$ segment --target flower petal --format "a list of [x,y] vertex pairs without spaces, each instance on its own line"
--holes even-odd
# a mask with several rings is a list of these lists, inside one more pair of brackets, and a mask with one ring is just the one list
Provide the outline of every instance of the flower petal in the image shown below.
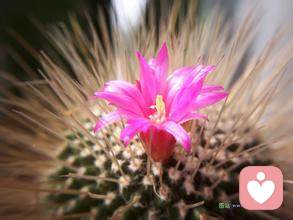
[[189,84],[193,83],[203,77],[203,75],[206,75],[211,72],[215,69],[215,66],[208,66],[204,67],[203,65],[196,65],[194,66],[189,66],[178,69],[173,72],[168,78],[168,88],[170,89],[177,88],[177,89],[184,84],[190,83]]
[[168,121],[164,123],[163,122],[162,127],[163,129],[174,136],[175,139],[181,144],[188,153],[190,150],[191,145],[191,141],[189,136],[186,131],[185,131],[183,127],[182,127],[178,124],[172,121]]
[[136,86],[128,82],[120,80],[116,80],[114,81],[110,81],[106,83],[105,87],[105,91],[111,92],[119,94],[123,94],[127,96],[131,97],[135,104],[138,104],[143,111],[146,107],[147,108],[146,104],[140,91]]
[[117,107],[118,108],[123,110],[123,112],[129,112],[130,115],[137,117],[138,116],[140,117],[146,114],[144,112],[147,108],[143,97],[141,93],[138,88],[134,85],[124,81],[118,80],[114,80],[116,81],[110,81],[106,83],[102,91],[96,92],[95,91],[95,96],[99,98],[102,98],[106,100]]
[[205,67],[201,69],[200,70],[197,74],[196,74],[191,83],[197,82],[197,81],[201,80],[201,79],[206,77],[207,75],[215,70],[215,66],[214,65],[210,65]]
[[167,77],[167,72],[169,63],[168,54],[168,50],[166,44],[167,43],[163,43],[163,44],[157,55],[158,56],[154,59],[151,59],[149,63],[150,63],[150,65],[155,71],[157,79],[159,79],[162,81],[166,79]]
[[156,79],[156,84],[157,94],[163,95],[167,86],[167,81],[166,83],[168,69],[169,63],[168,54],[168,50],[165,42],[163,44],[157,55],[157,57],[149,60],[149,64],[152,69],[154,70]]
[[132,119],[128,121],[126,126],[122,131],[120,135],[120,138],[124,143],[126,145],[130,144],[129,143],[137,133],[141,132],[145,132],[152,124],[151,124],[150,120],[143,118],[135,118],[137,119]]
[[121,119],[121,115],[116,111],[109,113],[101,117],[97,122],[94,129],[94,132],[98,132],[101,129],[109,124],[113,123],[120,120]]
[[191,67],[187,66],[189,67],[184,67],[176,70],[168,77],[167,82],[167,92],[165,95],[165,99],[167,112],[170,112],[171,105],[173,101],[176,94],[180,89],[185,82],[187,78],[187,77],[191,75],[195,68],[196,67]]
[[204,85],[201,91],[201,93],[210,92],[222,90],[223,90],[225,89],[221,86],[213,85]]
[[167,80],[168,80],[168,88],[172,90],[177,89],[177,90],[179,89],[181,85],[183,85],[187,78],[197,73],[202,67],[202,65],[199,65],[195,66],[188,66],[180,68],[176,70],[169,76]]
[[189,113],[187,114],[183,117],[182,118],[178,123],[182,124],[182,123],[195,119],[207,119],[207,116],[199,113]]
[[143,56],[138,52],[136,54],[139,61],[140,67],[140,78],[139,83],[141,90],[142,93],[145,100],[148,105],[152,105],[154,102],[156,97],[157,91],[157,82],[154,70],[151,68]]
[[174,96],[174,95],[183,84],[188,76],[194,69],[194,67],[191,67],[187,66],[189,67],[184,67],[176,70],[169,76],[167,80],[168,80],[168,90],[169,88],[168,94],[170,97]]
[[165,67],[163,68],[168,68],[168,49],[166,43],[167,42],[164,42],[160,50],[157,55],[156,60],[158,65],[163,66]]
[[143,117],[144,115],[142,111],[138,105],[135,105],[135,104],[131,98],[125,95],[121,94],[116,94],[109,92],[95,92],[95,96],[106,100],[111,104],[117,107],[122,112],[126,114],[125,116],[130,117]]
[[197,109],[203,108],[216,103],[225,98],[228,96],[228,92],[224,92],[225,91],[221,92],[213,92],[200,94],[195,101],[192,108]]
[[187,113],[192,111],[194,109],[191,109],[192,107],[193,102],[200,93],[203,84],[203,80],[200,81],[190,86],[183,86],[178,92],[175,96],[170,108],[169,117],[172,120],[176,122],[180,121]]
[[215,68],[212,66],[208,66],[204,68],[203,68],[199,71],[196,69],[186,78],[182,86],[180,87],[175,95],[171,104],[169,102],[168,110],[169,116],[172,120],[177,122],[181,120],[187,113],[193,111],[194,109],[193,104],[200,93],[203,85],[204,80],[208,73],[209,73]]

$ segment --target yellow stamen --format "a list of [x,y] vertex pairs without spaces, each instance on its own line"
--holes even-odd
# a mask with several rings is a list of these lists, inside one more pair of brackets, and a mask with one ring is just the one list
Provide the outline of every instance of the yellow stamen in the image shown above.
[[156,123],[160,123],[164,121],[166,116],[165,104],[163,100],[163,97],[161,95],[157,95],[156,97],[156,101],[155,105],[150,106],[151,109],[155,109],[156,111],[155,113],[149,116],[150,119]]
[[157,95],[156,98],[156,103],[155,107],[157,111],[158,115],[162,116],[165,115],[165,104],[163,100],[163,97],[161,95]]

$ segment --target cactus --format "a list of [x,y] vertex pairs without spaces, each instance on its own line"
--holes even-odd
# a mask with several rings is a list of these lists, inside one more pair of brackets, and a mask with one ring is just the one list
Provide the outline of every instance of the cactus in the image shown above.
[[[62,166],[48,178],[58,181],[58,189],[72,190],[72,193],[64,194],[49,195],[46,199],[52,202],[63,205],[51,211],[61,216],[74,216],[79,214],[97,219],[117,218],[126,219],[148,219],[153,216],[159,219],[198,219],[207,213],[213,215],[219,212],[217,201],[238,203],[233,196],[238,193],[238,175],[242,167],[249,165],[265,165],[271,162],[263,158],[251,157],[249,152],[261,145],[262,141],[257,138],[251,138],[244,141],[238,137],[214,157],[210,153],[205,154],[204,148],[209,152],[220,147],[231,128],[227,127],[223,129],[219,128],[214,129],[210,126],[197,125],[193,134],[195,147],[190,155],[178,148],[168,164],[150,163],[139,138],[136,138],[127,149],[113,137],[122,128],[115,124],[109,130],[96,135],[99,144],[95,144],[86,135],[70,133],[67,134],[67,143],[58,157],[69,166]],[[94,125],[87,119],[83,126],[91,133]],[[112,160],[107,159],[109,152],[114,156]],[[78,169],[71,169],[70,166],[78,167]],[[249,127],[246,134],[249,135]]]
[[[100,12],[99,22],[102,35],[97,33],[92,21],[88,18],[88,27],[82,27],[75,18],[70,17],[71,28],[66,28],[62,25],[49,29],[47,37],[54,46],[56,53],[40,53],[42,84],[35,81],[23,83],[7,78],[9,83],[17,87],[18,94],[5,90],[1,112],[0,190],[1,202],[0,215],[5,219],[42,219],[46,218],[101,219],[215,219],[219,218],[232,219],[260,219],[278,215],[288,219],[290,215],[283,208],[279,213],[249,212],[242,208],[228,207],[233,204],[239,204],[238,195],[238,176],[241,169],[248,165],[266,165],[273,164],[281,167],[284,171],[284,178],[287,178],[286,167],[291,167],[283,163],[286,159],[280,152],[286,152],[286,146],[290,146],[290,103],[283,89],[287,84],[282,81],[283,72],[292,57],[290,53],[292,45],[283,46],[277,52],[279,35],[272,39],[262,53],[244,63],[243,58],[249,48],[254,32],[255,14],[251,13],[235,34],[231,32],[231,28],[228,23],[223,23],[219,11],[215,10],[205,21],[194,22],[195,6],[181,11],[180,1],[174,1],[170,11],[165,11],[168,17],[162,17],[159,22],[152,20],[151,14],[154,9],[150,7],[145,21],[137,31],[133,30],[129,34],[131,45],[116,28],[109,33]],[[114,108],[101,100],[93,100],[92,95],[110,79],[126,79],[133,82],[137,79],[138,67],[133,58],[134,51],[139,50],[149,58],[165,40],[170,47],[170,69],[173,70],[181,66],[193,65],[196,59],[200,63],[216,64],[216,72],[206,79],[209,83],[223,86],[229,90],[229,96],[226,100],[202,110],[207,116],[208,120],[190,120],[182,125],[191,139],[191,147],[190,152],[185,151],[181,145],[177,143],[171,156],[166,162],[155,161],[147,151],[146,141],[138,134],[126,147],[119,136],[125,125],[125,120],[120,120],[94,133],[95,123]],[[166,108],[161,96],[157,96],[157,106],[162,113]],[[285,104],[280,111],[278,100],[284,100]],[[159,31],[151,25],[152,21],[159,26]],[[222,209],[223,202],[227,207]]]

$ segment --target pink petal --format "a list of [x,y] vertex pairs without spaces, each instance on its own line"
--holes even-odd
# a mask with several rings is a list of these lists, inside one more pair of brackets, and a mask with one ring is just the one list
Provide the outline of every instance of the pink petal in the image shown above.
[[163,124],[162,123],[162,128],[169,133],[173,135],[176,140],[182,145],[187,152],[191,151],[190,150],[191,144],[190,138],[185,129],[178,124],[172,121],[168,121]]
[[101,117],[97,122],[94,129],[94,132],[98,132],[101,129],[109,124],[113,123],[120,120],[121,119],[121,115],[116,111],[115,111],[113,112],[112,112],[106,115]]
[[167,110],[169,110],[176,94],[184,87],[190,86],[191,84],[195,83],[201,79],[202,79],[209,73],[214,69],[214,66],[210,66],[204,67],[201,65],[197,65],[193,67],[185,67],[175,70],[172,75],[168,78],[168,91],[166,99]]
[[141,110],[139,106],[135,104],[131,98],[125,95],[119,94],[115,94],[108,92],[96,92],[95,95],[96,97],[101,98],[106,100],[111,104],[122,110],[122,112],[127,113],[128,116],[131,117],[143,117],[144,115],[143,111]]
[[200,70],[194,77],[191,82],[192,83],[194,83],[206,77],[207,75],[215,70],[215,66],[207,66],[201,69]]
[[171,105],[177,92],[179,91],[185,82],[187,78],[191,75],[195,68],[196,67],[184,67],[174,71],[168,78],[167,81],[167,88],[168,90],[165,96],[166,105],[167,111],[168,112],[170,111]]
[[190,86],[184,86],[179,90],[174,98],[174,99],[170,108],[169,117],[172,120],[177,122],[181,120],[183,116],[192,111],[192,105],[196,98],[200,93],[203,83],[203,78],[202,80],[195,83]]
[[122,131],[120,135],[120,139],[124,142],[125,145],[128,145],[135,135],[140,132],[145,132],[151,125],[151,124],[150,120],[143,118],[135,118],[137,119],[132,119],[128,121],[126,126]]
[[167,42],[164,42],[160,50],[157,55],[156,60],[157,60],[157,64],[166,67],[164,68],[168,68],[168,49],[166,43]]
[[135,83],[136,86],[141,93],[141,90],[142,92],[141,87],[139,80],[136,80]]
[[196,66],[189,66],[180,68],[174,71],[168,78],[168,88],[172,90],[177,90],[181,87],[180,86],[184,84],[186,80],[190,77],[194,77],[199,71],[202,67],[202,65],[198,65]]
[[[185,80],[174,96],[172,101],[168,100],[168,107],[167,109],[169,113],[169,116],[172,120],[177,122],[180,121],[183,116],[188,112],[194,111],[193,104],[197,97],[200,93],[203,85],[204,80],[208,73],[209,73],[215,68],[212,66],[208,66],[199,70],[197,69],[201,68],[199,66],[193,70],[189,75],[190,76],[185,77]],[[173,98],[171,97],[166,97],[169,98]]]
[[169,63],[168,54],[168,50],[166,44],[167,43],[163,43],[163,44],[156,58],[156,70],[157,78],[163,80],[163,79],[165,80],[167,76],[168,67]]
[[157,57],[153,59],[150,59],[149,62],[150,67],[154,70],[156,79],[156,82],[157,94],[159,94],[163,95],[165,91],[167,85],[166,81],[169,63],[168,56],[168,50],[166,44],[167,43],[164,43],[158,53]]
[[194,67],[184,67],[179,69],[178,69],[173,72],[168,78],[168,83],[169,95],[172,96],[172,94],[176,93],[176,91],[182,86],[186,79],[189,75],[194,69]]
[[131,97],[134,103],[139,105],[142,110],[143,110],[148,107],[145,102],[141,93],[137,86],[134,85],[128,82],[120,80],[116,80],[114,81],[110,81],[106,83],[105,87],[105,91],[111,92],[119,94],[123,94],[127,96]]
[[175,70],[168,78],[168,82],[169,88],[176,87],[178,87],[178,84],[181,85],[188,83],[190,84],[195,82],[200,79],[204,77],[215,69],[215,66],[208,66],[204,67],[203,65],[196,65],[194,66],[189,67],[185,67]]
[[216,103],[225,98],[228,96],[228,92],[212,92],[210,93],[204,93],[199,95],[195,101],[192,108],[197,109],[203,108]]
[[118,108],[123,110],[123,112],[128,112],[132,115],[136,117],[145,115],[145,111],[147,108],[147,106],[141,93],[137,87],[127,82],[123,81],[115,80],[117,81],[110,81],[106,83],[102,91],[96,92],[95,95],[96,97],[105,99],[106,100],[117,107]]
[[222,90],[223,90],[225,89],[221,86],[213,85],[204,85],[201,91],[201,93],[210,92]]
[[143,56],[138,52],[137,53],[137,57],[139,61],[140,65],[140,77],[139,84],[143,95],[145,100],[148,105],[152,105],[154,102],[156,97],[157,91],[157,80],[154,71],[149,65]]
[[178,123],[182,124],[182,123],[195,119],[207,119],[207,116],[199,113],[189,113],[187,114],[181,118],[179,122]]

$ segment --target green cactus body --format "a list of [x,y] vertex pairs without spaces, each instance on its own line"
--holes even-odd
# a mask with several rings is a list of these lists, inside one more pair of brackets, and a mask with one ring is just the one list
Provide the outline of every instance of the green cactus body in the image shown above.
[[[128,147],[123,146],[117,139],[113,138],[113,133],[119,133],[120,125],[116,125],[96,134],[99,145],[95,144],[82,134],[67,133],[67,145],[59,155],[59,159],[63,161],[67,166],[61,167],[49,177],[56,182],[51,186],[59,188],[62,193],[50,194],[46,199],[57,205],[52,211],[60,216],[81,216],[87,219],[137,219],[199,219],[208,210],[208,215],[217,216],[217,212],[229,212],[229,209],[219,210],[218,203],[223,202],[240,203],[232,196],[238,193],[238,173],[244,165],[268,164],[268,161],[260,160],[252,156],[249,161],[239,165],[239,160],[250,155],[242,153],[238,155],[239,149],[249,151],[260,144],[259,140],[253,139],[243,144],[236,141],[226,147],[224,151],[218,152],[216,158],[209,155],[203,155],[204,147],[208,148],[208,152],[219,147],[225,139],[225,131],[220,129],[215,130],[209,143],[207,135],[209,128],[198,126],[195,132],[194,148],[192,153],[187,154],[178,146],[172,159],[167,164],[154,163],[150,162],[139,139],[135,139]],[[93,126],[88,120],[84,126],[91,134]],[[228,157],[232,160],[225,161]],[[227,172],[227,168],[232,169]]]

